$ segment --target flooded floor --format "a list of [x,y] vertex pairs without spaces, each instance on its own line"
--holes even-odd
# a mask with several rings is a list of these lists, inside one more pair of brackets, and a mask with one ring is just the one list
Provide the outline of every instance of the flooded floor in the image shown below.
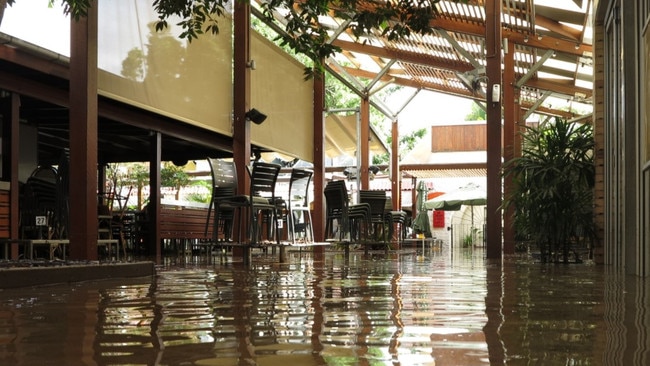
[[347,259],[341,252],[328,251],[321,261],[308,254],[291,253],[287,264],[279,264],[274,256],[259,254],[248,266],[230,262],[211,264],[176,259],[159,268],[156,278],[101,281],[18,289],[0,290],[0,365],[278,365],[285,366],[338,365],[650,365],[650,304],[648,282],[607,271],[606,267],[587,264],[547,265],[510,260],[500,266],[486,263],[482,250],[437,248],[423,253],[414,249],[368,256],[353,251]]

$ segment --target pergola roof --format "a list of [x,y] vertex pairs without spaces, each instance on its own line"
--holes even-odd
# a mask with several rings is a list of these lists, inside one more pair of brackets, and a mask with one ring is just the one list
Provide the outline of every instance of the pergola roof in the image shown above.
[[[331,42],[342,49],[340,53],[326,61],[328,70],[348,85],[371,95],[374,89],[383,87],[388,83],[419,89],[430,90],[485,102],[485,45],[486,23],[485,0],[451,1],[428,2],[439,14],[433,21],[435,34],[425,36],[414,34],[405,39],[392,41],[377,33],[370,37],[357,39],[343,29],[344,21],[334,17],[323,18],[321,22],[331,28]],[[529,112],[549,116],[560,116],[568,119],[591,113],[592,77],[591,0],[502,0],[502,38],[508,42],[503,48],[514,52],[516,85],[520,91],[520,107]],[[384,112],[390,112],[384,105],[374,105]],[[373,7],[373,2],[362,2],[360,6]],[[575,106],[578,114],[568,111]]]
[[[379,103],[372,98],[374,91],[388,83],[419,89],[424,89],[483,101],[485,54],[485,0],[468,0],[467,2],[443,1],[432,3],[439,15],[433,22],[436,29],[436,34],[426,36],[416,35],[397,41],[391,41],[377,34],[368,38],[356,39],[346,32],[339,32],[342,20],[330,17],[322,21],[331,28],[332,42],[343,51],[327,61],[327,67],[336,77],[345,80],[347,84],[367,92],[376,107]],[[580,118],[568,112],[565,108],[576,102],[588,107],[587,116],[591,111],[592,69],[592,56],[590,19],[592,0],[503,0],[502,32],[515,56],[517,84],[521,90],[520,104],[522,108],[541,114]],[[41,107],[41,97],[30,98],[28,91],[22,102],[22,109],[35,121],[42,120],[50,125],[47,136],[40,139],[40,144],[53,145],[64,138],[65,129],[55,124],[60,120],[67,120],[66,108],[51,109],[52,104],[67,95],[67,69],[56,61],[45,61],[18,48],[4,58],[32,66],[30,70],[3,61],[3,79],[8,85],[19,79],[30,85],[31,80],[48,78],[58,88],[52,92],[52,100],[45,100],[46,105]],[[100,117],[99,132],[111,130],[114,138],[98,141],[105,161],[122,161],[147,157],[148,128],[144,125],[128,131],[120,119],[112,114],[113,107],[105,100],[106,104],[105,112],[110,118]],[[170,133],[168,138],[179,144],[165,144],[179,147],[162,153],[177,159],[191,159],[229,149],[228,139],[221,136],[205,137],[195,131],[190,131],[196,138],[192,149],[188,149],[185,140]],[[157,127],[166,122],[147,115]],[[545,98],[558,100],[551,105],[541,103]],[[205,151],[196,148],[209,139]],[[127,152],[121,156],[111,156],[116,151]],[[51,72],[52,64],[59,71]],[[125,115],[124,120],[135,119]],[[370,1],[363,6],[373,6]]]

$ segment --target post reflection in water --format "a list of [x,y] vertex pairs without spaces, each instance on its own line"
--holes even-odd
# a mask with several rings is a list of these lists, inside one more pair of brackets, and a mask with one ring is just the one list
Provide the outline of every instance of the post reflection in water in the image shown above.
[[353,251],[349,258],[332,251],[319,260],[292,252],[288,264],[276,264],[274,256],[256,256],[250,265],[232,263],[161,266],[155,278],[113,280],[0,291],[0,365],[86,364],[107,365],[345,365],[646,365],[650,364],[648,281],[608,272],[607,268],[590,264],[544,265],[511,259],[501,264],[485,262],[482,249],[436,248],[423,254],[410,250],[367,257]]

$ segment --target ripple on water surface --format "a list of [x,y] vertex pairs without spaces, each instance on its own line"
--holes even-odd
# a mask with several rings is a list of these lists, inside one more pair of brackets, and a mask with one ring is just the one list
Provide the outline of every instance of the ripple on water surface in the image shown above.
[[602,268],[591,265],[549,266],[527,263],[507,263],[502,266],[486,265],[480,251],[447,251],[364,256],[354,254],[347,259],[339,254],[328,254],[322,262],[313,262],[309,256],[293,257],[286,266],[261,259],[248,266],[230,263],[162,268],[155,278],[93,282],[1,291],[0,311],[0,364],[107,364],[285,365],[474,365],[506,363],[510,365],[550,364],[598,365],[617,364],[620,359],[641,365],[648,359],[647,334],[648,325],[647,282],[626,280],[618,274],[604,274]]

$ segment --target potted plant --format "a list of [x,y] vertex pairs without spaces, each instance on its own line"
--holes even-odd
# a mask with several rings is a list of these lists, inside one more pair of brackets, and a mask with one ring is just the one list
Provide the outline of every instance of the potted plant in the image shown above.
[[537,127],[526,127],[522,135],[523,146],[521,156],[513,159],[504,165],[504,176],[512,178],[513,188],[509,195],[504,200],[504,206],[513,210],[516,235],[538,245],[543,263],[549,260],[568,262],[571,253],[580,261],[574,245],[586,241],[590,244],[596,234],[593,219],[593,192],[595,168],[593,158],[593,129],[591,125],[572,123],[557,117],[554,121],[542,124]]

